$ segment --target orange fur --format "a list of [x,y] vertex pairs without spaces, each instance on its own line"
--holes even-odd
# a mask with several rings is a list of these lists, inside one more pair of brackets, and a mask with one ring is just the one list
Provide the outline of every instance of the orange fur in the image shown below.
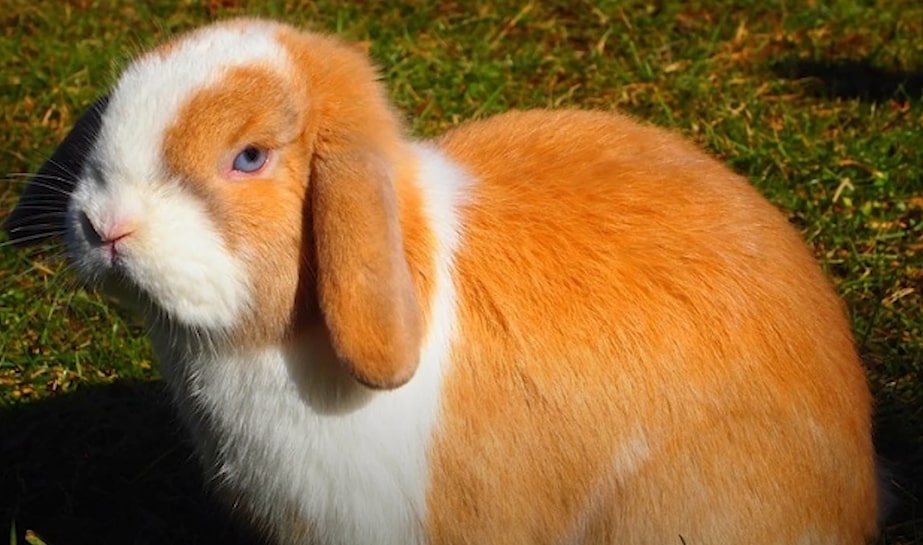
[[399,208],[402,193],[413,193],[412,182],[415,167],[404,141],[400,121],[390,108],[372,67],[360,52],[335,38],[296,33],[284,28],[278,36],[300,70],[317,122],[311,180],[314,247],[317,261],[317,295],[336,353],[359,381],[373,388],[394,388],[408,381],[416,369],[423,328],[421,307],[412,277],[413,265],[408,263]]
[[[278,35],[299,69],[291,82],[265,67],[236,68],[210,87],[199,91],[187,102],[165,138],[164,153],[169,170],[180,177],[204,201],[232,251],[248,249],[250,278],[256,282],[254,313],[236,335],[237,342],[262,343],[303,334],[322,313],[338,354],[358,380],[372,387],[393,388],[409,380],[417,364],[417,351],[427,315],[420,301],[428,301],[432,287],[432,234],[422,213],[419,192],[414,183],[416,165],[402,138],[401,122],[388,106],[374,72],[360,51],[335,38],[299,33],[283,27]],[[221,178],[221,165],[249,144],[268,149],[276,156],[274,166],[253,179],[238,183]]]
[[793,543],[817,534],[838,543],[862,543],[875,527],[875,492],[867,389],[840,303],[797,235],[778,212],[744,181],[676,136],[610,114],[582,112],[529,112],[508,114],[458,128],[442,139],[441,146],[478,181],[460,219],[466,232],[456,262],[460,333],[446,385],[441,429],[433,448],[429,530],[433,543],[554,543],[570,535],[584,543],[706,543]]
[[410,379],[417,366],[421,329],[416,296],[403,250],[396,201],[386,164],[376,164],[380,159],[349,151],[316,157],[312,207],[316,254],[318,263],[317,286],[318,297],[337,354],[349,367],[352,374],[362,383],[374,388],[394,388]]
[[[180,177],[205,203],[230,249],[238,253],[247,248],[250,277],[256,279],[254,309],[258,309],[235,336],[241,342],[260,344],[288,336],[297,310],[293,305],[299,290],[299,276],[304,266],[304,257],[299,250],[303,245],[303,212],[311,142],[305,142],[299,129],[307,115],[303,103],[286,93],[288,84],[269,69],[247,67],[231,70],[223,80],[195,94],[184,106],[165,138],[163,154],[169,170]],[[254,179],[243,182],[229,181],[221,177],[222,162],[229,162],[234,155],[251,143],[271,150],[277,156],[275,165]],[[266,105],[258,109],[253,108],[253,103]]]

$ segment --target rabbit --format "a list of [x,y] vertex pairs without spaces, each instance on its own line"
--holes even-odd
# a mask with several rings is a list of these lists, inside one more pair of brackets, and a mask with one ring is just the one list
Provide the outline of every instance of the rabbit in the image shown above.
[[[861,544],[875,535],[878,493],[871,435],[871,397],[842,303],[795,228],[746,180],[679,135],[614,112],[579,110],[517,110],[461,124],[434,140],[412,140],[366,52],[335,35],[305,31],[278,21],[247,18],[219,21],[174,38],[133,60],[97,109],[91,146],[79,149],[63,227],[69,260],[86,282],[131,301],[146,317],[159,366],[209,481],[234,510],[279,544]],[[29,224],[20,210],[16,225]]]

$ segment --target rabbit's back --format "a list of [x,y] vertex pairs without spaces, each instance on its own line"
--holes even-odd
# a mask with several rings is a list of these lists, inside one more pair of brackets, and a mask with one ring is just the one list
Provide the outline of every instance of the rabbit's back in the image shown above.
[[439,141],[444,153],[464,167],[474,181],[459,216],[463,234],[455,258],[458,335],[445,385],[440,426],[432,451],[429,528],[436,542],[486,543],[503,534],[506,543],[862,543],[874,527],[876,501],[868,390],[840,302],[798,235],[781,214],[742,179],[674,135],[611,114],[583,112],[514,112],[458,128]]

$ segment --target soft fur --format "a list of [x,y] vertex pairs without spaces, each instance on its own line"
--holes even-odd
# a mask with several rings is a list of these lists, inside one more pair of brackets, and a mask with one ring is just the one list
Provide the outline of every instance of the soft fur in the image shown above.
[[[783,217],[744,180],[675,135],[612,113],[577,111],[516,111],[459,127],[432,143],[411,142],[365,54],[345,41],[265,21],[234,19],[179,37],[134,61],[114,89],[68,206],[68,248],[80,273],[143,304],[164,374],[216,488],[280,543],[358,544],[861,544],[875,532],[876,492],[870,429],[870,398],[842,306],[807,249]],[[264,168],[250,175],[232,169],[234,157],[249,145],[270,151]]]

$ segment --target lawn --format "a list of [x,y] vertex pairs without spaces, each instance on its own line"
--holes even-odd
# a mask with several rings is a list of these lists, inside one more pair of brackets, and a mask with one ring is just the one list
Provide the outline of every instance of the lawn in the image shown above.
[[[923,4],[917,0],[776,2],[767,0],[626,2],[454,2],[449,0],[354,2],[169,2],[4,0],[0,16],[0,135],[0,218],[7,216],[28,174],[36,170],[84,109],[113,83],[119,69],[139,51],[179,31],[231,14],[259,14],[338,33],[367,44],[394,98],[418,136],[434,135],[460,121],[514,108],[561,107],[616,109],[683,133],[751,179],[799,228],[846,301],[877,404],[876,438],[881,456],[891,466],[895,506],[880,543],[923,544],[923,254]],[[0,242],[0,532],[9,523],[9,542],[56,545],[84,543],[257,543],[229,520],[206,494],[158,379],[157,368],[139,322],[81,286],[64,263],[60,244],[20,250]]]

